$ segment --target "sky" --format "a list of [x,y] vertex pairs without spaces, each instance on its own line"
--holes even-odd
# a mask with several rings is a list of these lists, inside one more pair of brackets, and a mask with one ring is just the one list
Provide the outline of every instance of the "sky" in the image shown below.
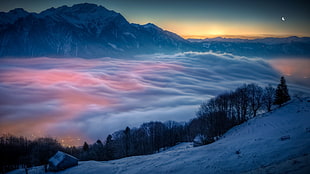
[[256,1],[246,0],[218,0],[214,1],[208,0],[120,0],[9,0],[0,0],[0,11],[8,11],[15,8],[23,8],[28,11],[33,12],[39,12],[52,7],[59,7],[65,5],[71,6],[74,4],[87,2],[97,4],[120,13],[130,22],[134,23],[143,24],[151,22],[165,29],[176,33],[186,38],[201,38],[221,36],[230,37],[246,37],[251,38],[272,36],[276,37],[297,36],[310,36],[310,1],[302,0],[260,0]]

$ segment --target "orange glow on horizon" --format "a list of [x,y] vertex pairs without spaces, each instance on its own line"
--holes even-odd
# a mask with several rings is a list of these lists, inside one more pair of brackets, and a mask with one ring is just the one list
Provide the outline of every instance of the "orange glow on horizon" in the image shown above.
[[203,23],[194,21],[190,22],[178,21],[170,22],[172,21],[167,21],[164,23],[162,23],[158,26],[166,30],[173,32],[186,39],[192,38],[193,39],[200,39],[221,37],[226,38],[256,39],[260,38],[273,37],[280,38],[292,36],[305,37],[310,37],[305,33],[293,33],[292,31],[288,31],[280,30],[276,28],[269,26],[265,25],[262,23],[255,23],[246,25],[241,23],[237,23],[232,21],[221,22],[211,21]]
[[[219,37],[224,38],[228,38],[245,39],[257,39],[269,37],[279,38],[283,38],[293,36],[291,35],[273,35],[269,34],[255,35],[224,35],[218,34],[220,35],[213,34],[215,35],[179,35],[185,39],[200,39],[215,38]],[[297,36],[300,37],[306,37],[304,36]]]
[[310,69],[308,68],[310,65],[310,61],[307,59],[302,59],[294,58],[288,59],[290,58],[286,58],[282,59],[278,59],[270,60],[271,65],[283,75],[288,76],[292,76],[296,77],[300,79],[306,79],[310,78]]

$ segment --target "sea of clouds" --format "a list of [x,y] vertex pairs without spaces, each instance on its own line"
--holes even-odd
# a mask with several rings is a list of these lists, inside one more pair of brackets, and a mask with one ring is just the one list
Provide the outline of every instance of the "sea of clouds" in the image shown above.
[[[11,133],[17,135],[32,136],[73,137],[81,141],[94,141],[98,138],[104,140],[107,135],[117,130],[123,129],[127,126],[136,127],[144,122],[153,121],[164,121],[173,120],[181,122],[194,118],[199,105],[204,101],[223,92],[233,90],[245,83],[256,83],[262,86],[272,84],[275,88],[282,73],[273,68],[270,63],[258,58],[251,58],[236,56],[228,54],[202,53],[189,52],[171,55],[142,55],[132,59],[118,59],[106,58],[96,59],[60,58],[0,59],[0,133]],[[294,84],[292,90],[307,91],[310,86],[299,86]],[[84,142],[76,142],[74,144],[82,143]]]

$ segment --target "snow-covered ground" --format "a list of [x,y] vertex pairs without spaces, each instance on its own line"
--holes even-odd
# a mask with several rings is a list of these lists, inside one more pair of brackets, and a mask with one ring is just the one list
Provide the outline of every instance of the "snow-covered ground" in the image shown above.
[[[279,109],[274,110],[273,112],[261,115],[247,122],[232,129],[224,135],[221,139],[214,143],[204,146],[193,148],[191,143],[183,143],[157,154],[142,156],[138,156],[105,162],[88,161],[84,162],[80,162],[78,166],[59,172],[59,174],[93,174],[99,173],[112,174],[157,173],[180,173],[184,174],[227,173],[310,173],[310,98],[304,98],[302,101],[295,99]],[[43,167],[38,167],[29,170],[29,174],[37,174],[44,173]],[[21,174],[25,171],[20,169],[12,172],[9,174]],[[280,139],[285,136],[290,138],[283,140]]]

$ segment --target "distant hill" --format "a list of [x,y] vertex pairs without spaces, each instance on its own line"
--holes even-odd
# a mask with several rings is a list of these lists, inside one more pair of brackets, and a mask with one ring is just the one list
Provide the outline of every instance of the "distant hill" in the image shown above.
[[231,42],[250,43],[262,43],[271,45],[276,44],[284,44],[297,42],[306,43],[310,42],[310,37],[300,37],[292,36],[290,37],[280,38],[270,37],[255,39],[249,39],[231,38],[226,38],[220,37],[201,39],[186,39],[189,40],[191,42]]
[[[152,155],[138,156],[103,162],[90,161],[80,162],[78,166],[57,173],[60,174],[79,174],[120,173],[128,174],[161,173],[197,174],[214,173],[274,173],[308,173],[310,169],[310,98],[304,98],[301,100],[295,99],[284,106],[271,112],[256,117],[240,125],[233,128],[229,131],[219,140],[211,144],[199,147],[193,148],[191,143],[184,143],[162,152]],[[29,174],[37,174],[44,173],[44,168],[41,166],[29,170]],[[21,174],[25,171],[21,169],[10,172],[10,174]]]
[[12,10],[6,13],[0,11],[0,57],[38,57],[42,56],[53,57],[82,57],[86,58],[107,57],[129,57],[134,55],[159,53],[170,54],[189,51],[230,53],[238,55],[258,57],[259,56],[267,57],[282,56],[300,56],[305,57],[310,56],[310,39],[293,37],[285,38],[269,38],[252,40],[219,38],[199,40],[186,40],[174,33],[162,29],[151,23],[143,25],[130,23],[119,13],[94,4],[85,3],[71,6],[73,7],[64,6],[57,8],[51,8],[39,13],[30,13],[20,8]]
[[191,42],[197,44],[197,47],[203,47],[203,50],[207,50],[215,52],[228,53],[243,56],[272,58],[277,57],[310,57],[310,37],[301,37],[291,36],[293,37],[279,38],[272,38],[272,37],[257,39],[250,39],[228,38],[222,38],[222,37],[202,39],[187,39]]

